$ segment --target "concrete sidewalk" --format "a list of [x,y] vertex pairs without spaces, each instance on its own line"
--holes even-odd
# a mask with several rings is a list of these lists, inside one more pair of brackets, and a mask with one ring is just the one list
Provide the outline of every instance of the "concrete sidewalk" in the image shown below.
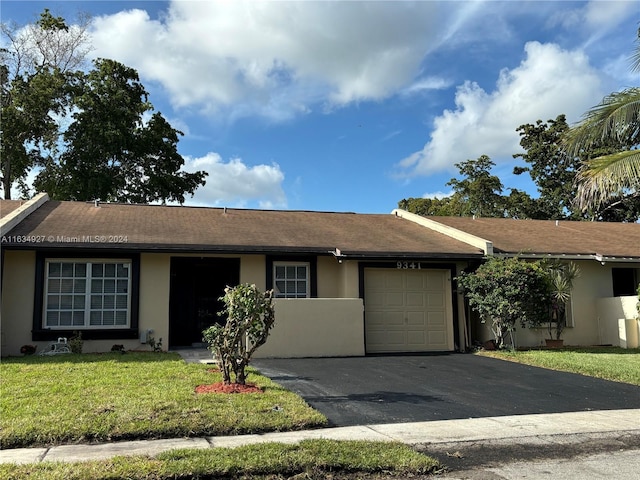
[[640,409],[608,410],[562,413],[508,416],[408,423],[369,425],[247,435],[131,441],[94,444],[62,445],[53,447],[0,450],[0,463],[30,463],[46,461],[83,461],[105,459],[120,455],[146,455],[153,456],[168,450],[187,448],[202,448],[231,447],[268,442],[295,443],[305,439],[393,441],[414,445],[419,444],[431,445],[458,442],[474,442],[501,439],[516,443],[527,443],[535,441],[537,437],[544,437],[544,441],[562,443],[571,435],[618,433],[626,432],[640,435]]

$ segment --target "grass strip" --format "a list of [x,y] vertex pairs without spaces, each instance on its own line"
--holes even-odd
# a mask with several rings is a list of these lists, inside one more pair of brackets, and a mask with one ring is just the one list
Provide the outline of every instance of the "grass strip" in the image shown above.
[[0,365],[3,392],[0,396],[0,447],[5,448],[84,442],[239,434],[306,429],[326,425],[326,418],[306,404],[301,398],[253,371],[247,380],[263,388],[264,393],[244,394],[195,394],[195,386],[221,382],[221,374],[211,372],[212,365],[186,364],[177,353],[121,353],[18,357],[4,359]]
[[266,443],[233,448],[221,448],[202,450],[177,450],[163,453],[154,458],[140,456],[116,457],[110,460],[72,463],[51,462],[23,465],[0,465],[0,477],[9,480],[24,478],[54,480],[101,480],[120,478],[139,480],[234,478],[286,478],[306,472],[320,478],[343,473],[381,473],[407,476],[433,473],[441,469],[437,460],[419,453],[404,444],[384,442],[319,440],[306,440],[296,444]]
[[477,354],[555,370],[576,373],[619,382],[640,385],[640,349],[624,349],[617,347],[606,347],[576,348],[569,347],[562,349],[511,351],[482,351]]

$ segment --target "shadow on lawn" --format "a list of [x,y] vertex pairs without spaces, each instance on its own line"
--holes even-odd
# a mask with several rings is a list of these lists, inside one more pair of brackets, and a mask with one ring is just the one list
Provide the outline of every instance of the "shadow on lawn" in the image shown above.
[[183,361],[179,354],[175,353],[161,352],[108,352],[104,353],[63,354],[53,355],[31,355],[19,357],[6,357],[2,359],[2,363],[31,364],[35,365],[39,364],[90,363],[113,362],[123,363],[134,362],[170,362]]
[[640,354],[640,348],[635,348],[625,349],[620,347],[608,346],[575,347],[568,346],[558,349],[553,349],[549,350],[541,349],[545,351],[570,352],[592,354],[605,354],[628,355],[636,355]]

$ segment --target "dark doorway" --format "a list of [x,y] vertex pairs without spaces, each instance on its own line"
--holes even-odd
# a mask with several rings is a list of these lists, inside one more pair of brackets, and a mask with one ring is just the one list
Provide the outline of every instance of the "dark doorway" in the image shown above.
[[173,257],[171,262],[169,348],[202,346],[202,331],[215,323],[224,321],[217,313],[223,309],[223,304],[219,299],[224,293],[225,287],[239,285],[240,265],[240,259],[218,258],[180,257]]

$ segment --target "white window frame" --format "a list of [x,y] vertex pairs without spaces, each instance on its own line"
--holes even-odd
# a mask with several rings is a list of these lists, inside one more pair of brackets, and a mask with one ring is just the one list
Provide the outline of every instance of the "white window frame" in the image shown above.
[[[311,286],[310,279],[310,269],[311,267],[310,262],[278,261],[273,263],[273,287],[275,295],[275,298],[286,298],[290,299],[301,298],[310,298],[310,290]],[[278,278],[277,273],[278,267],[285,267],[285,272],[287,271],[287,267],[296,267],[296,276],[293,278],[288,278],[285,273],[285,278]],[[295,291],[291,292],[287,289],[282,293],[278,288],[278,283],[283,281],[288,282],[294,282],[296,285]],[[305,291],[304,296],[297,291],[297,282],[301,281],[305,281]],[[305,267],[305,278],[303,279],[297,277],[297,271],[298,267]]]
[[[75,258],[46,258],[44,268],[44,279],[42,328],[50,330],[84,330],[127,329],[131,328],[132,275],[133,263],[131,259]],[[118,280],[123,281],[124,277],[117,277],[117,266],[113,277],[108,277],[104,275],[97,277],[92,276],[94,268],[100,265],[104,266],[110,264],[125,264],[127,271],[127,277],[126,292],[118,292]],[[93,280],[104,282],[105,279],[114,279],[114,292],[99,292],[101,298],[101,308],[92,307],[92,296],[97,296],[98,292],[92,292],[92,286]],[[49,280],[70,279],[74,284],[71,292],[49,292]],[[63,277],[61,272],[59,276],[50,277],[50,264],[74,264],[74,271],[71,277]],[[60,316],[56,325],[49,325],[47,321],[47,314],[51,312],[71,312],[71,325],[60,325]],[[119,307],[117,298],[126,295],[126,320],[124,324],[116,322],[116,312],[125,311],[125,307]],[[75,267],[78,263],[85,265],[85,277],[75,277]],[[72,297],[71,302],[71,308],[61,308],[61,299],[63,295]],[[85,280],[84,291],[75,295],[75,281]],[[58,307],[49,309],[49,295],[53,298],[57,295],[60,299]],[[83,324],[73,324],[73,314],[82,311]],[[113,324],[104,324],[104,312],[113,312]],[[91,313],[100,312],[100,324],[91,324]],[[104,306],[105,295],[113,296],[113,308]],[[83,305],[75,305],[74,297],[84,295]]]
[[571,294],[570,297],[568,301],[567,301],[565,313],[566,317],[566,327],[572,328],[575,327],[574,314],[573,301],[573,297]]

